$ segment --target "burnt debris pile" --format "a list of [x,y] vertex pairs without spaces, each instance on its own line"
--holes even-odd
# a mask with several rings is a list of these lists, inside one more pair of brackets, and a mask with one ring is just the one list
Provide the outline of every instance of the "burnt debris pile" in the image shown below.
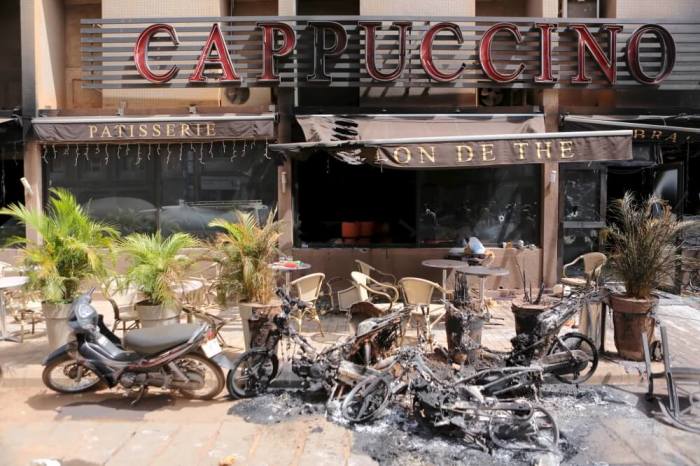
[[[503,455],[539,455],[572,456],[575,445],[561,434],[557,421],[560,405],[607,404],[599,394],[588,394],[585,400],[578,399],[578,384],[588,379],[596,369],[598,356],[594,347],[585,336],[573,332],[560,336],[561,327],[574,313],[582,296],[572,295],[540,315],[532,328],[513,339],[511,352],[495,352],[481,346],[481,330],[489,315],[467,299],[445,300],[448,348],[402,345],[404,322],[411,309],[365,320],[356,326],[356,334],[318,353],[308,345],[301,345],[302,354],[291,356],[290,365],[306,398],[312,389],[327,403],[325,411],[334,421],[354,427],[365,449],[372,449],[375,441],[362,434],[374,431],[391,432],[415,446],[415,452],[431,452],[447,464],[462,458],[463,449],[479,452],[479,464],[490,464],[485,458],[504,460]],[[265,393],[277,374],[270,372],[271,362],[261,355],[274,353],[277,344],[283,337],[296,341],[300,336],[279,320],[278,331],[270,333],[274,340],[265,353],[257,348],[241,356],[242,362],[232,376],[242,398],[260,396],[257,400],[235,405],[232,412],[255,422],[275,422],[295,416],[322,413],[311,401],[286,394],[275,398]],[[544,380],[550,375],[567,384],[571,392],[558,390],[553,402],[542,396],[553,391],[542,389]],[[426,442],[439,437],[440,443]],[[382,454],[392,455],[390,448]]]

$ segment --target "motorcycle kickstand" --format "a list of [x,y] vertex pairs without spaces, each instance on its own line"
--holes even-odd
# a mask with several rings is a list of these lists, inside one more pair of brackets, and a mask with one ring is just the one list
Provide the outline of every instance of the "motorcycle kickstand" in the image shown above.
[[133,406],[140,402],[147,391],[148,389],[147,385],[143,385],[139,390],[139,391],[136,397],[129,405]]

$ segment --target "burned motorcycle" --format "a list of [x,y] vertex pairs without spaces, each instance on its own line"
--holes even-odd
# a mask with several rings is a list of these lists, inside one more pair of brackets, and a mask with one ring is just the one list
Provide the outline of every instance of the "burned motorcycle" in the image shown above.
[[544,409],[524,400],[501,400],[485,394],[484,387],[455,382],[451,376],[438,376],[418,349],[402,348],[395,356],[382,375],[369,377],[354,387],[342,402],[341,411],[344,418],[351,422],[364,422],[378,417],[390,402],[399,395],[404,395],[412,409],[415,417],[430,428],[452,436],[460,436],[468,443],[476,445],[482,449],[489,450],[494,446],[522,450],[554,450],[558,443],[559,431],[553,416]]
[[277,354],[280,341],[287,340],[286,348],[296,347],[290,354],[291,370],[302,380],[302,389],[311,391],[326,390],[332,398],[341,394],[342,390],[353,385],[374,370],[371,366],[393,347],[401,334],[402,324],[407,318],[407,312],[399,311],[380,317],[368,319],[360,323],[355,335],[317,352],[304,336],[300,335],[289,322],[289,315],[298,309],[302,314],[308,303],[290,298],[284,290],[278,289],[277,294],[282,302],[282,311],[273,318],[272,328],[267,329],[263,344],[244,353],[237,359],[227,378],[227,387],[232,398],[248,398],[264,393],[278,374],[279,362]]
[[223,353],[208,325],[202,324],[182,324],[133,330],[127,333],[122,341],[105,327],[101,317],[90,303],[92,290],[76,299],[72,306],[68,323],[76,338],[55,351],[46,358],[42,378],[47,387],[59,393],[74,394],[95,390],[105,385],[111,388],[119,385],[128,389],[139,389],[137,401],[141,399],[147,388],[153,386],[175,390],[186,397],[196,399],[212,399],[224,388],[224,374],[218,364],[228,369],[230,363]]
[[558,304],[537,316],[537,322],[532,332],[521,333],[510,339],[513,349],[508,352],[502,352],[484,349],[484,359],[491,357],[497,361],[493,362],[498,365],[502,363],[510,367],[524,367],[535,366],[540,367],[545,374],[551,374],[562,382],[573,384],[583,383],[591,377],[597,368],[599,357],[598,352],[592,340],[581,333],[571,332],[559,336],[561,329],[566,321],[572,318],[593,295],[597,291],[582,291],[563,298]]

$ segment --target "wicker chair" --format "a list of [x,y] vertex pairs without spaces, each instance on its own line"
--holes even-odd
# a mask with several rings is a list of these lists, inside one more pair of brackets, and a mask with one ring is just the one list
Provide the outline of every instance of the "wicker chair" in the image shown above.
[[114,323],[112,328],[112,332],[116,331],[120,323],[122,324],[122,331],[124,334],[128,330],[139,327],[140,323],[134,307],[138,299],[138,289],[130,284],[125,288],[119,287],[118,277],[109,281],[103,288],[103,293],[105,297],[111,304],[114,314]]
[[[397,278],[392,274],[384,272],[360,260],[355,260],[359,272],[371,278],[374,276],[373,280],[377,282],[382,285],[388,285],[395,286],[397,283]],[[374,288],[376,285],[370,283],[370,287]]]
[[317,303],[325,277],[324,273],[313,273],[299,278],[291,282],[290,286],[298,298],[310,304],[305,310],[297,315],[292,316],[298,323],[299,330],[301,330],[303,320],[307,317],[317,322],[321,336],[324,336],[324,334],[317,307]]
[[433,341],[432,332],[433,326],[442,320],[446,313],[445,305],[441,303],[432,303],[432,299],[435,292],[447,295],[447,291],[441,286],[434,282],[420,278],[412,277],[407,277],[400,280],[399,284],[403,293],[405,305],[412,307],[411,316],[411,320],[416,328],[417,336],[420,342],[422,333],[431,346]]
[[[607,256],[599,252],[592,252],[581,255],[573,261],[563,266],[562,273],[561,283],[578,288],[583,288],[592,285],[596,287],[603,267],[607,261]],[[566,272],[568,268],[579,262],[583,260],[584,268],[584,277],[569,277]]]

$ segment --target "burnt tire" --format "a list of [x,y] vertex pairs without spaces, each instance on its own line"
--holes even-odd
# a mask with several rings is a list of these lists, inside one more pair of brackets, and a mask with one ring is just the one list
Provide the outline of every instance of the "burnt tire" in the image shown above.
[[388,404],[391,398],[392,394],[390,383],[385,377],[369,377],[356,385],[348,394],[343,401],[341,408],[341,412],[344,418],[352,423],[359,423],[368,421],[377,418],[382,412]]
[[226,381],[227,390],[232,398],[237,399],[249,398],[257,396],[266,392],[271,381],[277,376],[279,363],[277,356],[265,352],[249,351],[242,354],[234,363],[233,368],[229,371]]
[[225,384],[225,380],[223,372],[219,366],[204,356],[194,353],[189,353],[174,361],[178,366],[188,377],[192,376],[201,377],[204,384],[211,382],[210,388],[201,389],[190,389],[182,388],[178,390],[185,398],[200,400],[210,400],[219,394],[223,389]]
[[[67,355],[48,363],[42,373],[42,380],[45,386],[58,393],[65,394],[75,394],[91,392],[95,391],[103,387],[103,383],[99,376],[86,367],[77,363],[74,359]],[[68,383],[61,383],[59,376],[62,374]],[[75,382],[78,375],[82,383]],[[85,377],[85,381],[81,380]]]
[[[599,355],[594,343],[589,337],[577,332],[570,332],[560,338],[566,345],[568,349],[581,350],[589,354],[591,359],[583,366],[580,365],[570,371],[559,372],[553,373],[554,377],[561,382],[569,384],[579,384],[589,380],[597,368],[599,360]],[[547,353],[550,354],[563,349],[557,339]]]

